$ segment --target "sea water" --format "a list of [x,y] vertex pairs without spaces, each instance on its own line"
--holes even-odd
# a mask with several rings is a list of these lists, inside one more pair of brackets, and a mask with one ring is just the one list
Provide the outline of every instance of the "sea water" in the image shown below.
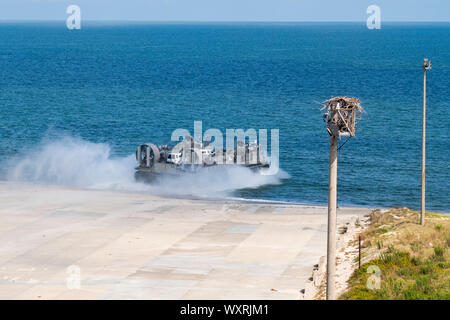
[[[422,104],[422,62],[425,57],[433,60],[433,69],[428,71],[427,138],[427,209],[448,212],[450,181],[449,161],[450,59],[450,23],[384,24],[381,30],[370,30],[362,23],[185,23],[161,24],[139,23],[84,23],[81,30],[68,30],[64,22],[40,23],[0,23],[0,152],[1,180],[26,181],[94,188],[110,188],[182,196],[202,197],[207,196],[327,204],[329,140],[321,115],[321,102],[335,95],[360,97],[364,113],[355,136],[342,147],[339,152],[338,195],[340,205],[420,207]],[[193,131],[194,121],[202,121],[203,129],[269,129],[279,129],[280,172],[277,176],[265,177],[236,168],[212,176],[160,181],[158,185],[148,186],[134,183],[134,153],[137,145],[147,142],[162,144],[170,142],[171,133],[178,127]]]

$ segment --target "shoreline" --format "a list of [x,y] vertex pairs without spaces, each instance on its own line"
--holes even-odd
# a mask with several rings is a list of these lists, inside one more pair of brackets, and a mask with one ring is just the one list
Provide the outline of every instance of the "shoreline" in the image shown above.
[[[79,187],[67,185],[45,184],[30,182],[14,181],[0,180],[0,185],[31,186],[55,188],[84,191],[114,192],[118,193],[146,195],[150,197],[154,197],[171,200],[180,200],[199,201],[208,202],[231,203],[278,205],[310,207],[327,207],[327,203],[295,201],[272,200],[268,199],[228,197],[221,198],[207,197],[203,198],[199,197],[189,197],[153,194],[146,191],[126,190],[102,188],[93,188]],[[379,209],[381,210],[388,209],[388,207],[373,206],[367,205],[346,204],[338,207],[344,209],[367,209],[372,210]],[[442,212],[437,213],[448,214]]]
[[[91,190],[68,187],[2,182],[0,186],[0,240],[3,244],[0,249],[0,298],[11,299],[244,299],[300,299],[311,275],[312,268],[326,252],[326,230],[327,208],[323,206],[199,200],[163,198],[146,194],[104,190]],[[369,209],[340,207],[338,211],[338,223],[342,224],[370,213]],[[71,266],[79,268],[81,275],[81,288],[73,290],[67,287],[68,271]]]
[[[163,195],[149,193],[148,191],[123,190],[111,188],[112,189],[104,188],[90,188],[65,185],[46,184],[42,184],[31,182],[14,181],[0,180],[0,186],[2,185],[31,186],[55,188],[84,191],[113,192],[127,194],[134,194],[145,195],[150,197],[154,197],[171,200],[184,200],[216,203],[235,203],[269,205],[282,205],[308,207],[321,207],[319,208],[327,207],[327,203],[295,201],[272,200],[266,199],[258,199],[229,197],[219,198],[207,197],[203,198],[199,197],[190,197]],[[346,203],[337,207],[340,209],[346,209],[389,210],[390,208],[401,207],[405,206],[401,205],[389,207],[373,205],[361,205]],[[450,211],[428,210],[426,211],[446,215],[450,215]],[[418,211],[421,209],[416,209],[414,210]]]

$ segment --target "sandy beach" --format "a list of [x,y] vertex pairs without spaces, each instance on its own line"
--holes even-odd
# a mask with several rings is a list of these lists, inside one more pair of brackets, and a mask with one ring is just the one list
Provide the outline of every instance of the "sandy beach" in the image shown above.
[[[327,211],[325,207],[295,205],[171,199],[156,197],[150,195],[25,184],[1,183],[0,191],[0,299],[299,299],[311,278],[313,267],[326,252],[326,231]],[[369,213],[370,209],[354,208],[340,208],[338,221],[340,225]]]

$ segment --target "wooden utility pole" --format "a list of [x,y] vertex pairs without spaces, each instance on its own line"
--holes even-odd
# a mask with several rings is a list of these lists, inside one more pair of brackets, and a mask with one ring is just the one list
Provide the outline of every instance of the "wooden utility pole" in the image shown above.
[[328,206],[328,227],[327,250],[327,285],[326,296],[327,300],[336,300],[335,280],[336,260],[336,234],[337,212],[337,137],[331,134],[330,139],[330,147],[329,170],[329,183]]
[[431,68],[431,60],[424,59],[423,68],[423,98],[422,133],[422,166],[421,189],[421,207],[420,224],[424,226],[425,220],[425,193],[426,195],[425,188],[425,178],[426,144],[426,71]]
[[337,171],[338,163],[337,154],[338,150],[337,146],[339,137],[346,136],[350,138],[355,135],[356,125],[356,112],[361,116],[362,109],[359,99],[346,97],[335,97],[326,101],[324,107],[328,111],[323,115],[324,119],[327,124],[326,128],[330,136],[329,174],[328,212],[327,250],[327,273],[326,296],[327,300],[336,300],[337,296],[335,284],[336,262],[337,204]]

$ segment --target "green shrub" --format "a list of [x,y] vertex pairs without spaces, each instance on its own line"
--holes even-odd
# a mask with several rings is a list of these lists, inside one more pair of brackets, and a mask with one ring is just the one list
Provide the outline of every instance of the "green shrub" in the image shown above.
[[413,257],[411,258],[411,262],[414,266],[418,266],[422,264],[423,263],[421,259],[418,257]]
[[420,268],[420,272],[423,274],[428,274],[432,273],[434,269],[432,265],[430,264],[424,264],[426,265],[421,265]]
[[[341,298],[345,299],[368,299],[372,300],[379,299],[405,299],[418,300],[441,299],[450,299],[450,286],[449,273],[450,263],[445,260],[445,249],[439,246],[434,247],[434,254],[424,261],[424,256],[411,257],[409,253],[400,251],[390,246],[379,258],[363,264],[359,270],[355,270],[349,281],[351,289]],[[381,270],[381,288],[377,290],[371,290],[366,287],[366,283],[369,276],[367,270],[370,265],[377,265]]]
[[403,289],[403,283],[401,280],[397,279],[397,280],[390,277],[388,279],[388,283],[390,290],[392,294],[390,295],[396,297],[400,295]]
[[444,248],[440,246],[435,246],[434,249],[434,254],[435,256],[440,258],[444,256],[444,252],[445,252]]
[[383,264],[387,266],[392,266],[390,267],[396,266],[401,267],[409,265],[411,261],[409,253],[405,252],[401,252],[390,248],[387,252],[383,253],[380,255],[380,259]]
[[[437,265],[439,268],[444,269],[449,269],[450,267],[450,262],[438,262]],[[449,286],[450,288],[450,283]]]

